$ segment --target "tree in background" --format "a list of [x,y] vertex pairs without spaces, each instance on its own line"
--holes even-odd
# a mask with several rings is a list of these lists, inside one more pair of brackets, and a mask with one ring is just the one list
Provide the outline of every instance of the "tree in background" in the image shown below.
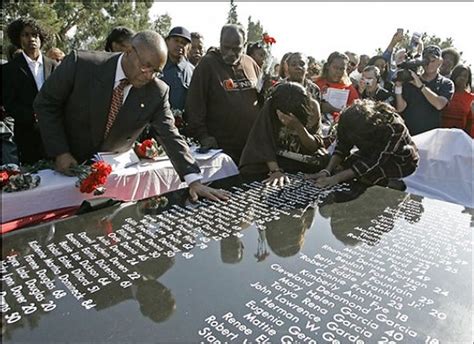
[[165,38],[168,34],[171,28],[172,24],[172,20],[171,16],[167,13],[164,14],[159,16],[158,17],[153,23],[153,30],[154,30],[160,34],[161,36]]
[[10,22],[20,17],[32,17],[39,21],[50,34],[51,38],[50,42],[45,42],[43,50],[47,50],[50,46],[55,46],[67,52],[72,49],[103,49],[106,36],[115,26],[126,26],[136,31],[150,28],[148,13],[153,1],[149,0],[143,1],[67,1],[35,0],[33,1],[21,1],[3,2],[3,8],[2,29],[4,33],[4,41],[6,41],[6,28]]
[[256,22],[252,21],[251,16],[249,16],[248,19],[247,34],[247,38],[248,42],[254,42],[261,41],[264,31],[263,27],[260,22],[259,20]]
[[230,0],[230,8],[228,13],[227,22],[229,24],[240,24],[239,20],[238,22],[237,6],[234,2],[234,0]]
[[[424,43],[425,46],[432,45],[436,45],[443,49],[451,47],[454,47],[453,40],[454,42],[453,38],[449,37],[443,40],[435,35],[429,35],[425,32],[426,33],[423,33],[422,39]],[[462,52],[459,53],[462,54]]]

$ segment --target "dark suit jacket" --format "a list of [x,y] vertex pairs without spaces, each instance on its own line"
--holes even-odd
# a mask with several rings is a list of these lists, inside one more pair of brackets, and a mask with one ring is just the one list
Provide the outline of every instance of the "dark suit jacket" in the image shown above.
[[[32,73],[22,53],[2,67],[2,91],[3,95],[2,100],[6,111],[15,121],[14,129],[15,139],[19,149],[20,161],[31,163],[44,157],[43,146],[34,115],[33,102],[38,92],[37,86]],[[56,61],[50,59],[43,55],[43,63],[44,79],[47,80],[57,65]]]
[[159,136],[156,138],[163,146],[180,177],[190,173],[200,173],[199,169],[191,155],[187,145],[174,125],[174,120],[168,101],[168,86],[157,78],[140,88],[132,87],[105,141],[104,134],[111,100],[119,54],[99,52],[74,51],[64,59],[55,72],[43,86],[34,103],[34,107],[38,117],[41,132],[47,153],[53,157],[69,152],[80,162],[90,158],[99,151],[123,152],[131,148],[133,144],[146,125],[150,123]]

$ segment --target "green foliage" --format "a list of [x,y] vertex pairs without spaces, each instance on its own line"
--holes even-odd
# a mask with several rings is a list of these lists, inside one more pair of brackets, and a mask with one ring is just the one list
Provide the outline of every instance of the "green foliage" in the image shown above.
[[229,24],[240,24],[239,20],[238,22],[237,6],[234,2],[234,0],[230,0],[230,8],[228,13],[227,22]]
[[432,45],[436,45],[443,49],[451,47],[454,47],[453,40],[451,37],[449,37],[445,39],[440,39],[442,38],[435,36],[437,35],[429,35],[425,32],[422,37],[425,46]]
[[263,27],[260,22],[259,20],[256,22],[252,21],[251,16],[249,16],[248,19],[247,34],[247,38],[248,42],[254,42],[261,41],[264,31]]
[[4,38],[6,38],[6,28],[10,22],[22,16],[36,18],[50,34],[51,40],[43,43],[43,50],[47,50],[50,46],[55,46],[67,52],[71,49],[103,49],[107,35],[114,27],[121,25],[138,31],[150,28],[148,13],[153,1],[77,1],[54,1],[35,0],[31,1],[11,1],[3,3],[3,23]]
[[160,34],[161,36],[166,37],[168,34],[171,28],[172,24],[172,20],[171,15],[170,17],[168,13],[163,14],[165,15],[160,15],[153,23],[153,30],[154,30]]

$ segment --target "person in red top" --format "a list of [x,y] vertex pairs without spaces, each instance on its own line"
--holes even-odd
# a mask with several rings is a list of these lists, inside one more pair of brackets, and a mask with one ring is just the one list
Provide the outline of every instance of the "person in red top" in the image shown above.
[[465,65],[459,65],[452,70],[451,79],[455,85],[455,92],[452,99],[444,109],[442,113],[442,127],[447,128],[457,128],[465,130],[472,137],[474,137],[473,115],[474,111],[473,109],[474,105],[474,94],[472,91],[472,74],[470,68]]
[[[316,83],[319,87],[321,91],[322,97],[321,107],[322,113],[331,114],[333,118],[332,119],[337,122],[338,115],[344,107],[352,104],[354,100],[359,98],[358,92],[353,86],[346,72],[347,66],[349,59],[345,54],[338,52],[334,52],[329,55],[327,62],[324,64],[321,76],[316,81]],[[348,90],[349,92],[347,100],[343,106],[329,103],[328,92],[331,88],[336,89]]]

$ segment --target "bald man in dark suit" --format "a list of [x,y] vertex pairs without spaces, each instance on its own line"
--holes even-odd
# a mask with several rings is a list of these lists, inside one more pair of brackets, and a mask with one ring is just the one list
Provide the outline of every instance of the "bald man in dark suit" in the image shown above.
[[[46,151],[50,156],[55,158],[56,169],[60,172],[68,174],[70,167],[91,157],[99,151],[123,152],[131,148],[134,142],[147,124],[151,124],[158,135],[157,140],[162,144],[179,176],[189,184],[191,199],[197,199],[198,195],[216,200],[228,198],[226,193],[205,186],[200,183],[200,170],[190,153],[189,148],[176,129],[168,100],[168,86],[157,78],[166,62],[167,52],[166,44],[160,35],[152,31],[143,31],[134,36],[126,52],[119,54],[100,52],[73,52],[65,58],[56,71],[43,86],[34,103]],[[120,106],[116,104],[117,94],[121,93]]]

